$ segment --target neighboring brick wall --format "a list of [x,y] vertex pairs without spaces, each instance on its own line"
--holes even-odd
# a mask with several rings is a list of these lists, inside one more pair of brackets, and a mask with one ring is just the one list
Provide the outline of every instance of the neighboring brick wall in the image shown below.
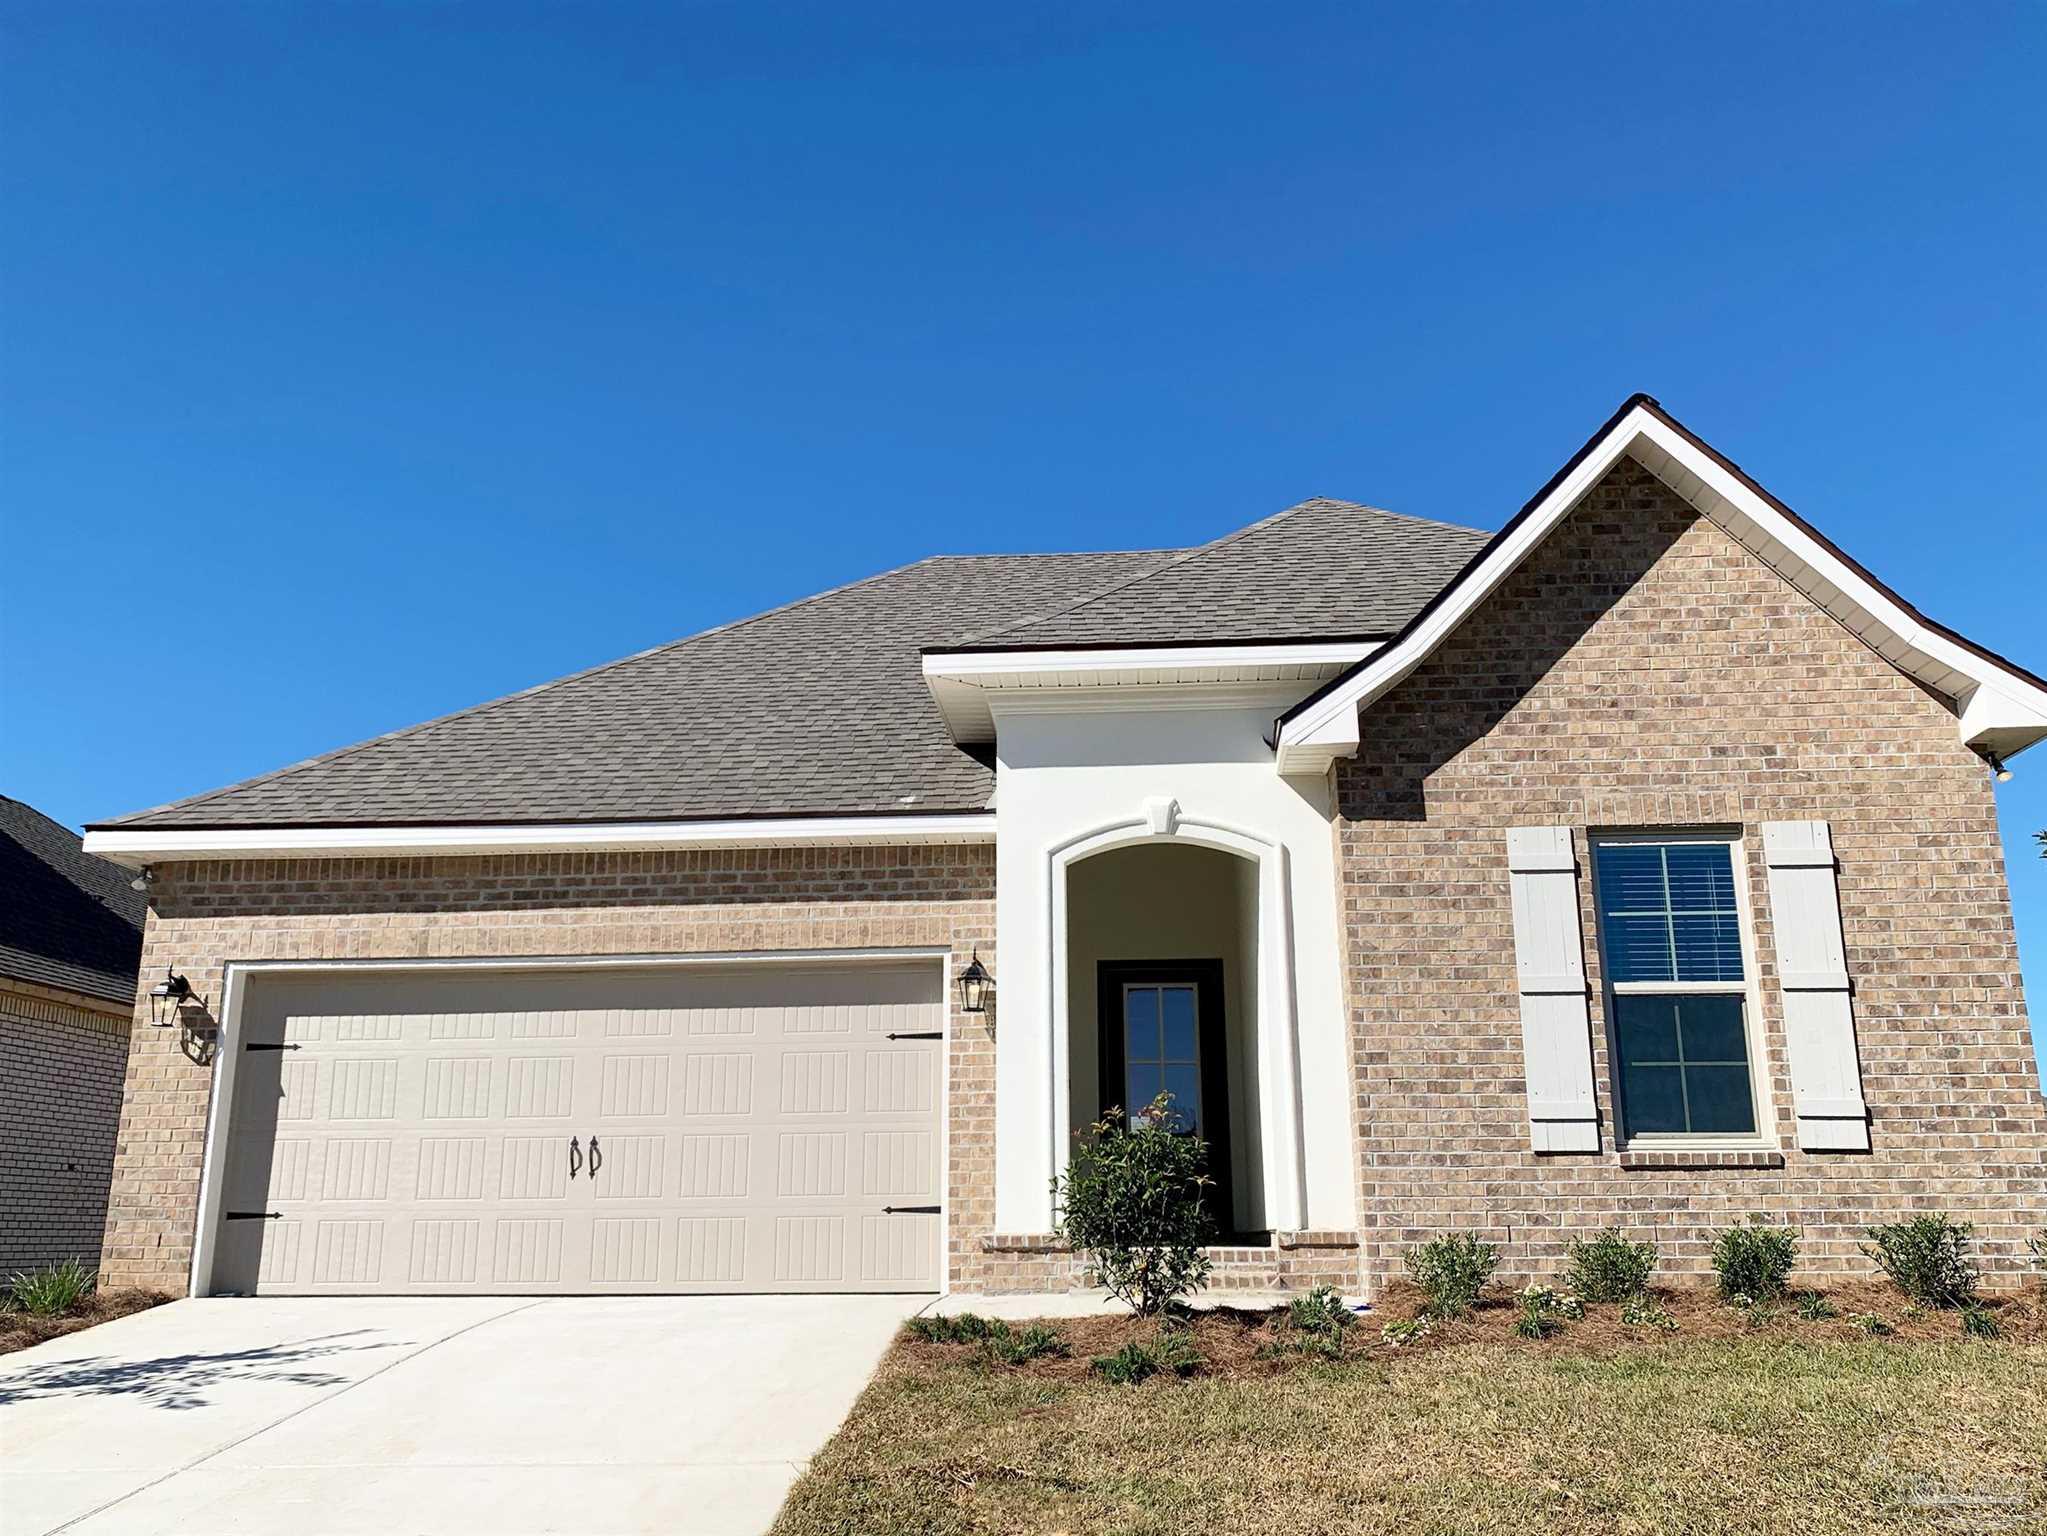
[[[994,863],[992,847],[782,849],[367,860],[239,861],[167,866],[161,871],[145,936],[142,973],[154,976],[171,964],[217,1007],[229,961],[612,955],[950,946],[961,966],[974,948],[994,965]],[[138,1009],[106,1229],[105,1264],[110,1284],[146,1284],[183,1294],[191,1260],[211,1070],[183,1053],[180,1031],[152,1029],[145,1006]],[[955,1274],[980,1258],[979,1239],[993,1222],[994,1045],[986,1026],[952,1008],[948,1263]]]
[[99,1263],[128,1046],[127,1021],[115,1004],[69,992],[5,980],[0,987],[0,1191],[0,1277],[73,1258],[95,1268]]
[[[1865,1224],[1940,1209],[1977,1224],[1977,1250],[1994,1281],[2013,1283],[2025,1233],[2047,1225],[2047,1119],[2032,1060],[1993,793],[1984,765],[1959,743],[1953,715],[1632,461],[1624,460],[1583,505],[1421,668],[1365,714],[1359,755],[1338,765],[1338,851],[1355,1068],[1360,1223],[1375,1284],[1398,1275],[1404,1248],[1439,1231],[1477,1230],[1503,1246],[1503,1273],[1552,1271],[1565,1236],[1613,1222],[1659,1242],[1666,1272],[1704,1271],[1710,1231],[1754,1209],[1800,1225],[1808,1270],[1868,1273],[1856,1246]],[[1764,1040],[1782,1168],[1624,1166],[1617,1155],[1589,878],[1581,880],[1603,1152],[1540,1158],[1529,1151],[1504,831],[1525,824],[1572,825],[1584,865],[1587,827],[1742,825],[1762,982]],[[1797,1150],[1759,823],[1824,818],[1832,827],[1873,1153],[1812,1155]]]

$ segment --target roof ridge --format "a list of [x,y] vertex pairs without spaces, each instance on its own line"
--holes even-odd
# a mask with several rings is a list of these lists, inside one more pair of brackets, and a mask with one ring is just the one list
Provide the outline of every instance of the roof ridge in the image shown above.
[[1079,599],[964,638],[954,645],[961,647],[979,644],[1017,630],[1029,628],[1088,606],[1115,593],[1170,570],[1182,566],[1331,499],[1319,497],[1310,497],[1203,544],[1182,550],[1157,565],[1121,580],[1110,583]]
[[928,556],[672,640],[423,721],[286,764],[278,768],[205,792],[128,813],[107,821],[88,823],[88,830],[116,826],[179,809],[202,805],[218,798],[277,780],[296,772],[340,760],[366,750],[470,716],[481,715],[498,708],[607,671],[637,663],[696,642],[740,628],[949,557]]

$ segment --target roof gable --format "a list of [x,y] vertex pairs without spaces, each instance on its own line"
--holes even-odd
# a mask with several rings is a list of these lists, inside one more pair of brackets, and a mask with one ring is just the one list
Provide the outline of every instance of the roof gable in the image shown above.
[[1276,723],[1275,746],[1281,772],[1317,772],[1358,745],[1361,713],[1398,684],[1477,608],[1575,508],[1622,455],[1629,455],[1766,562],[1901,671],[1954,703],[1962,740],[1990,754],[2009,755],[2047,737],[2047,682],[1921,614],[1646,395],[1633,396],[1388,644],[1286,711]]

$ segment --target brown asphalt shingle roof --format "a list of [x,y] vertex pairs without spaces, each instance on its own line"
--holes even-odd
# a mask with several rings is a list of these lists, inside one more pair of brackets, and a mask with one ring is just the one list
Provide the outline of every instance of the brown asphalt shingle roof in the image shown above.
[[96,825],[136,830],[358,824],[589,822],[982,810],[994,789],[990,755],[952,743],[921,675],[921,652],[942,648],[1213,642],[1385,635],[1398,627],[1463,566],[1486,534],[1318,498],[1198,550],[933,558],[626,659],[187,800]]

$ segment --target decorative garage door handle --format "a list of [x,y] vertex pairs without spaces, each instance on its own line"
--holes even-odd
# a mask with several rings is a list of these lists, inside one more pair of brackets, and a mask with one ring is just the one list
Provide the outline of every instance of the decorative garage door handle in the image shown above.
[[593,1133],[589,1148],[589,1175],[593,1180],[599,1171],[602,1161],[598,1137]]
[[577,1137],[572,1136],[569,1146],[569,1177],[572,1181],[581,1168],[581,1154]]

